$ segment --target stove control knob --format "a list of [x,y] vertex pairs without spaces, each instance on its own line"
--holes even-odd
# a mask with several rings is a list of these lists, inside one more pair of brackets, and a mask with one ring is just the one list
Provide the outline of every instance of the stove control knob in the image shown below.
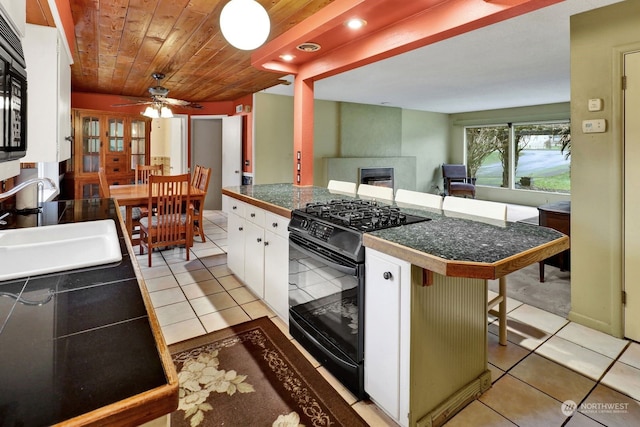
[[384,272],[383,274],[383,278],[386,280],[390,280],[392,277],[392,273],[390,272]]

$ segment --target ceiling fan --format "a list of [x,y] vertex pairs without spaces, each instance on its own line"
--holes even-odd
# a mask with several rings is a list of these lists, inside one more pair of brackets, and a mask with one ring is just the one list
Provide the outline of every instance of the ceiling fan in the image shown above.
[[117,104],[111,105],[115,107],[138,105],[147,105],[147,107],[142,114],[148,117],[155,118],[168,118],[173,117],[173,113],[168,106],[172,106],[194,108],[204,108],[200,105],[189,101],[166,97],[170,90],[160,85],[160,81],[165,78],[165,74],[157,72],[153,72],[151,76],[156,82],[155,86],[149,87],[148,90],[152,100],[141,100],[129,103]]

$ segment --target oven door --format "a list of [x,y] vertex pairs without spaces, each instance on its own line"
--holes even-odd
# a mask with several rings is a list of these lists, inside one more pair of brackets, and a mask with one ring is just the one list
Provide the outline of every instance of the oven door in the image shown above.
[[305,239],[291,231],[289,243],[289,286],[290,332],[294,338],[335,376],[356,395],[363,397],[363,375],[364,263],[357,263]]

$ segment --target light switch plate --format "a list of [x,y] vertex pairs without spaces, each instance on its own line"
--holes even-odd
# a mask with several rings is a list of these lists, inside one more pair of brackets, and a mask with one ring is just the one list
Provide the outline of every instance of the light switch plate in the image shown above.
[[597,99],[589,99],[588,102],[588,111],[593,112],[602,110],[603,100],[599,98],[595,98]]
[[582,120],[582,129],[583,133],[602,133],[606,131],[606,119],[594,119],[592,120]]

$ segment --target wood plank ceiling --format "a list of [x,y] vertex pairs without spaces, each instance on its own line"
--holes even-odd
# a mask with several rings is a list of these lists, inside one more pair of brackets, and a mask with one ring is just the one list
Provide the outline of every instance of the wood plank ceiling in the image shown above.
[[[72,47],[74,58],[71,73],[72,91],[121,95],[125,97],[149,98],[148,87],[156,85],[151,73],[158,72],[167,75],[161,84],[170,90],[168,97],[196,102],[233,100],[281,83],[281,75],[256,69],[251,66],[251,51],[238,50],[226,42],[220,31],[219,24],[220,13],[227,0],[69,0],[75,27],[76,45]],[[334,1],[332,0],[257,0],[266,8],[271,20],[271,32],[267,41],[271,40]],[[38,16],[38,10],[48,3],[43,0],[27,0],[28,16]],[[32,23],[47,25],[46,21],[32,22],[37,18],[30,18]]]

